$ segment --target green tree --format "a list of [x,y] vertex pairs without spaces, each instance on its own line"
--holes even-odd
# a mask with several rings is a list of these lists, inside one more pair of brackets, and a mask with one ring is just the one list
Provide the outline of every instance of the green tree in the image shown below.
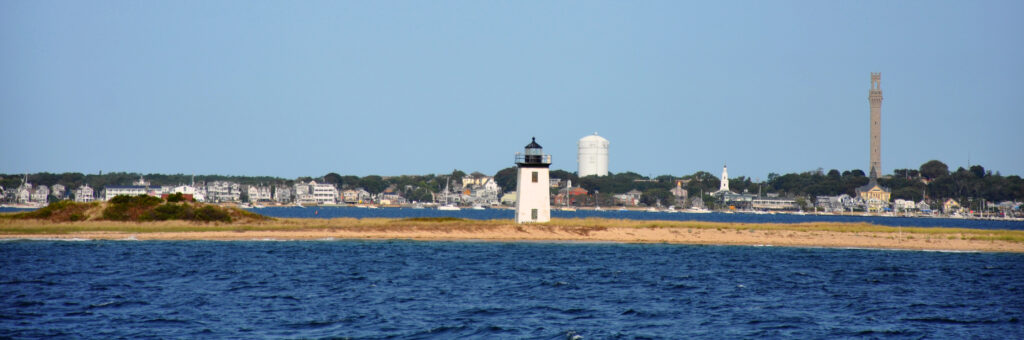
[[931,160],[921,165],[920,170],[920,175],[930,180],[933,180],[938,178],[949,174],[949,170],[947,165],[937,160]]
[[494,176],[494,179],[496,183],[501,189],[504,192],[508,192],[515,191],[517,186],[516,179],[517,169],[514,167],[509,167],[498,171]]
[[361,187],[372,194],[377,194],[381,192],[386,189],[387,185],[381,176],[375,175],[371,175],[364,177],[360,180],[359,185]]

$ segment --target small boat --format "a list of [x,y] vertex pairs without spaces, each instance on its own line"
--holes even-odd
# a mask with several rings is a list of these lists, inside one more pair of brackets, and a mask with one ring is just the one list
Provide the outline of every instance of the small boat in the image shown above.
[[472,210],[484,210],[486,209],[482,206],[478,204],[472,206]]
[[462,209],[453,204],[447,204],[438,207],[437,210],[446,211],[458,211]]
[[648,212],[656,212],[660,211],[658,209],[654,207],[651,207],[645,210]]
[[558,210],[563,211],[573,212],[578,210],[577,209],[573,207],[563,207]]
[[424,209],[424,206],[421,204],[417,203],[412,206],[412,209]]

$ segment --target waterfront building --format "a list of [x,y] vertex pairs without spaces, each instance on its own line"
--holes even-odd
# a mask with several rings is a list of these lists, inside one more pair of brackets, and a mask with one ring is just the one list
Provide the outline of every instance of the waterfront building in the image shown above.
[[676,182],[677,186],[670,190],[670,193],[675,197],[678,202],[685,202],[688,197],[688,191],[682,187],[683,180],[677,180]]
[[585,136],[578,141],[578,177],[584,177],[593,175],[600,176],[608,176],[609,152],[609,141],[595,133],[593,135]]
[[551,162],[551,156],[543,154],[543,150],[534,137],[529,145],[525,146],[524,153],[516,153],[515,160],[517,167],[517,189],[518,195],[516,203],[515,218],[515,223],[537,222],[541,223],[550,221],[549,169]]
[[173,194],[180,193],[184,196],[191,196],[194,201],[203,202],[205,201],[205,194],[198,188],[194,186],[190,185],[180,185],[164,190],[164,193],[169,194]]
[[758,198],[752,200],[751,205],[752,208],[762,210],[796,210],[797,206],[796,201],[792,199],[776,198]]
[[271,187],[267,186],[249,186],[247,192],[250,202],[264,202],[272,200]]
[[16,198],[16,202],[22,204],[31,202],[31,197],[32,193],[33,185],[26,180],[16,189],[15,194]]
[[284,186],[275,186],[273,195],[274,201],[281,203],[290,203],[292,200],[292,191],[290,187]]
[[[858,197],[869,203],[868,211],[880,211],[889,203],[891,196],[891,191],[889,188],[883,187],[873,178],[866,185],[856,188],[856,190]],[[871,205],[872,199],[885,204],[877,204]]]
[[949,198],[944,202],[943,207],[943,212],[947,214],[958,213],[962,210],[960,205],[954,198]]
[[239,202],[241,195],[241,187],[238,183],[223,181],[214,181],[206,185],[206,191],[205,198],[212,202]]
[[138,186],[133,185],[129,186],[108,186],[104,187],[103,193],[104,201],[108,201],[116,196],[123,195],[132,196],[147,195],[149,191],[147,187],[143,186]]
[[338,192],[337,188],[333,184],[327,183],[318,183],[314,181],[310,181],[310,186],[312,190],[312,195],[315,203],[319,205],[330,204],[330,205],[337,204]]
[[345,190],[341,193],[343,203],[354,204],[359,204],[367,202],[371,200],[372,196],[369,192],[364,189],[360,187],[360,188]]
[[75,202],[81,202],[86,203],[94,201],[94,189],[85,184],[84,184],[73,191],[74,199]]
[[63,199],[66,195],[66,187],[63,185],[58,183],[51,186],[50,187],[51,195],[55,196],[58,199]]
[[500,199],[500,203],[504,205],[513,205],[517,202],[518,196],[518,195],[516,191],[512,191],[506,193],[502,195]]
[[30,196],[31,201],[37,203],[46,203],[50,194],[50,189],[45,185],[39,185],[33,190]]
[[629,206],[635,206],[639,204],[640,199],[642,196],[642,192],[636,189],[633,189],[625,193],[613,195],[613,199],[615,204],[619,204]]

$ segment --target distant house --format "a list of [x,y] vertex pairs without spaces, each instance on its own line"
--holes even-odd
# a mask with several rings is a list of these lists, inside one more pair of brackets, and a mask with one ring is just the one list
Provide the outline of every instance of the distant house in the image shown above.
[[337,203],[338,195],[338,190],[334,184],[326,183],[318,183],[311,180],[310,185],[312,189],[312,194],[316,204],[323,205],[328,204],[332,205]]
[[292,189],[286,186],[275,186],[273,195],[274,201],[281,203],[288,203],[292,201]]
[[31,183],[25,182],[17,188],[15,192],[16,202],[19,203],[27,203],[31,202],[31,198],[33,186]]
[[893,204],[893,209],[899,211],[905,211],[916,210],[917,206],[915,202],[911,200],[896,199]]
[[681,181],[676,181],[677,186],[670,190],[670,192],[677,200],[677,201],[681,202],[685,201],[688,197],[688,191],[682,187],[683,181],[679,180]]
[[266,202],[272,200],[271,189],[269,186],[249,186],[247,192],[250,202]]
[[615,203],[628,206],[635,206],[639,204],[639,201],[642,196],[642,192],[636,189],[633,189],[623,194],[618,194],[613,196]]
[[50,187],[51,193],[49,193],[59,199],[63,199],[66,195],[66,188],[65,186],[58,183],[59,184],[55,184]]
[[916,204],[916,207],[919,211],[924,212],[931,212],[931,208],[929,204],[928,204],[922,199],[921,201]]
[[50,189],[45,185],[38,185],[32,192],[30,196],[31,201],[37,203],[46,203],[49,195],[50,195]]
[[173,194],[180,193],[183,195],[188,195],[192,197],[195,201],[203,202],[207,199],[205,195],[200,188],[189,185],[182,185],[178,186],[172,187],[164,191],[168,194]]
[[962,210],[960,204],[955,200],[951,198],[948,198],[943,204],[943,212],[947,214],[958,213]]
[[207,184],[206,187],[206,199],[211,202],[239,202],[241,197],[241,186],[239,183],[223,181],[215,181]]
[[108,186],[104,187],[103,193],[104,201],[108,201],[116,196],[123,195],[132,196],[147,195],[149,191],[147,187],[143,186]]
[[342,199],[344,203],[353,204],[358,204],[365,203],[370,201],[372,196],[369,192],[362,188],[355,188],[357,189],[344,190],[342,193]]
[[798,208],[795,199],[775,198],[756,198],[751,201],[751,207],[755,209],[766,210],[795,210]]
[[587,190],[580,187],[576,187],[572,188],[565,188],[561,189],[555,197],[555,205],[564,205],[568,204],[571,205],[576,204],[580,201],[586,199],[586,197],[589,193]]
[[86,203],[94,201],[95,197],[94,196],[94,192],[93,188],[92,188],[87,185],[83,184],[83,185],[79,187],[73,191],[74,199],[75,202],[81,202]]
[[517,200],[517,196],[518,196],[516,191],[510,191],[512,192],[508,192],[501,196],[500,201],[501,204],[506,205],[513,205],[515,204]]

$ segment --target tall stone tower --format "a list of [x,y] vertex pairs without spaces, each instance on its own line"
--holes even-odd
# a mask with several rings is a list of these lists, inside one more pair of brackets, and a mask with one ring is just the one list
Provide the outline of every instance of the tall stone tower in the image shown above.
[[880,131],[881,115],[882,91],[880,88],[880,82],[881,72],[871,72],[871,89],[869,90],[870,116],[870,164],[869,175],[872,180],[876,179],[882,174],[880,153],[881,143],[881,129]]
[[536,222],[541,223],[550,221],[550,210],[549,167],[551,163],[551,156],[543,154],[542,148],[534,138],[525,148],[524,153],[516,153],[515,162],[518,168],[517,173],[517,199],[515,209],[515,224]]

